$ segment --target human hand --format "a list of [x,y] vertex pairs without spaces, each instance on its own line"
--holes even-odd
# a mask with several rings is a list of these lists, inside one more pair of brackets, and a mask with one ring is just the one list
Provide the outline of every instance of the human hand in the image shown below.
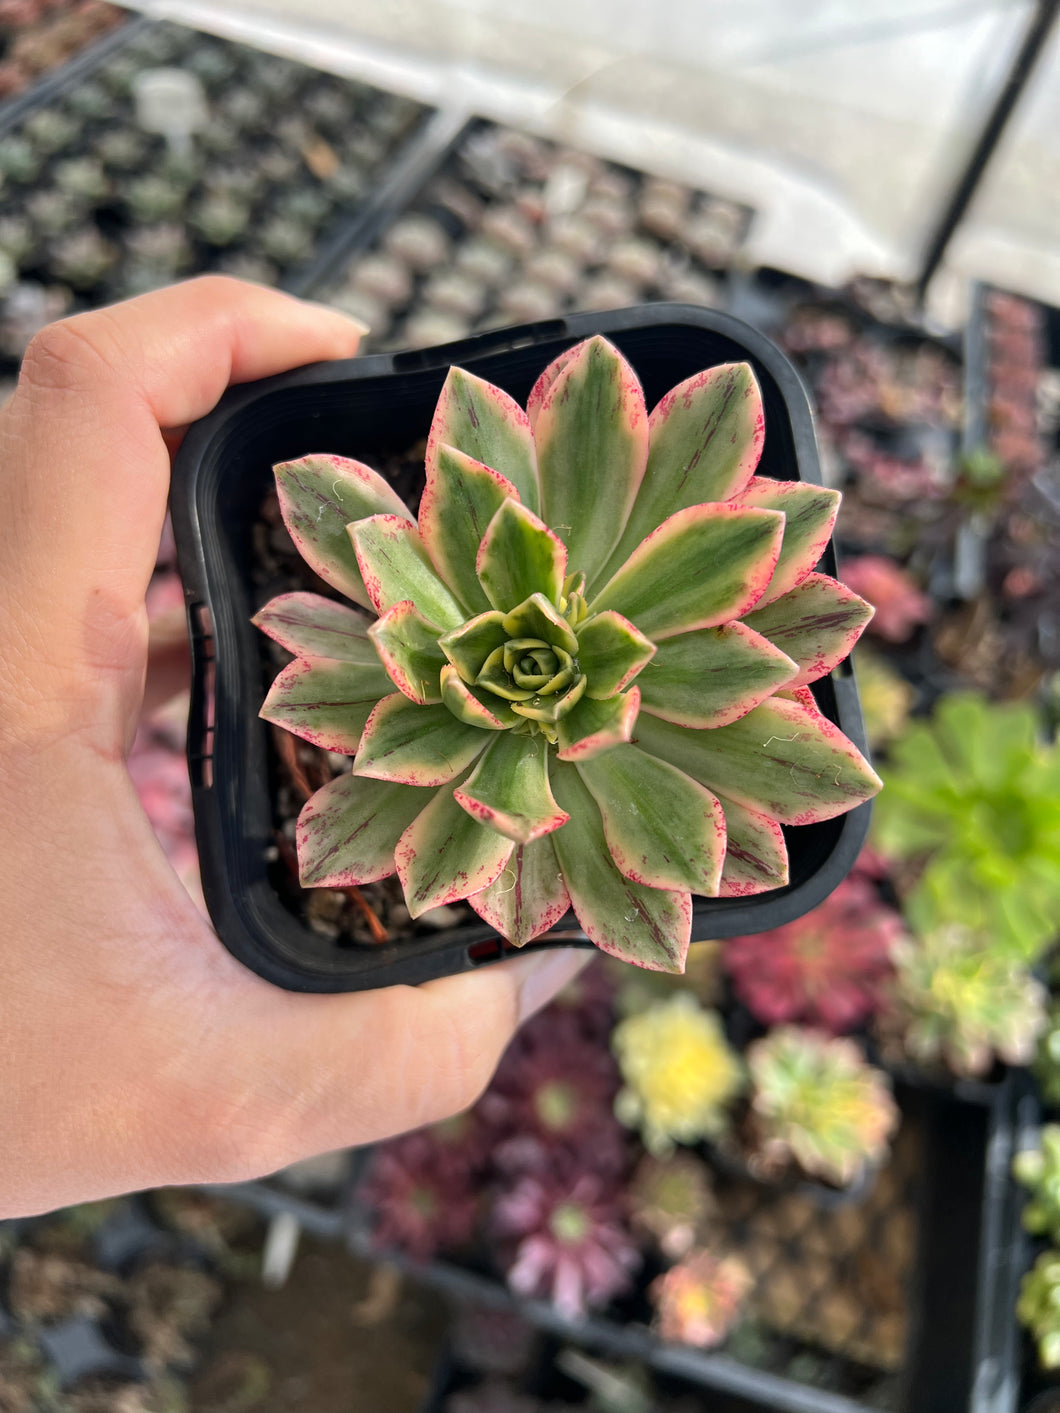
[[29,345],[16,392],[0,416],[0,654],[0,887],[4,901],[3,988],[0,994],[0,1216],[34,1213],[139,1187],[252,1178],[314,1153],[384,1137],[454,1113],[478,1097],[519,1020],[541,1006],[585,963],[582,952],[546,952],[426,985],[339,996],[307,996],[280,991],[242,967],[224,950],[168,865],[137,800],[124,764],[144,698],[148,636],[144,599],[166,510],[172,433],[211,410],[227,385],[356,352],[360,331],[341,315],[277,293],[219,278],[205,278],[51,325]]

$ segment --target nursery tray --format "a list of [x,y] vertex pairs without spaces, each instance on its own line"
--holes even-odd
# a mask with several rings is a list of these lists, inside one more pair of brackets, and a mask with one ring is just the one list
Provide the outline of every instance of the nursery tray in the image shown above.
[[[482,922],[372,947],[345,944],[314,932],[284,905],[270,876],[267,853],[275,838],[269,790],[271,744],[257,714],[273,675],[265,639],[249,622],[258,607],[252,577],[252,527],[272,483],[272,464],[323,449],[377,465],[385,452],[405,448],[426,436],[439,389],[454,362],[501,386],[522,403],[541,368],[573,343],[599,332],[610,337],[638,370],[650,406],[669,388],[705,366],[742,359],[752,361],[762,387],[768,433],[759,469],[766,476],[820,483],[812,419],[803,388],[787,361],[767,339],[729,316],[687,306],[657,305],[605,314],[579,315],[497,332],[441,348],[317,365],[229,391],[215,411],[189,431],[174,465],[171,506],[194,651],[188,750],[204,896],[218,934],[232,953],[266,978],[294,990],[339,991],[425,981],[497,960],[513,950]],[[762,931],[790,921],[818,904],[848,873],[865,838],[871,809],[866,804],[824,823],[786,829],[792,881],[785,887],[751,898],[693,899],[692,938],[698,940]],[[856,687],[848,661],[813,686],[820,710],[861,748],[865,746]],[[588,945],[571,914],[542,944]],[[830,547],[821,561],[826,572],[836,571]]]
[[[709,1389],[711,1413],[1016,1413],[1020,1400],[1020,1337],[1012,1314],[1028,1248],[1019,1223],[1021,1196],[1010,1176],[1011,1159],[1027,1126],[1026,1095],[1019,1076],[1009,1073],[993,1084],[965,1081],[956,1087],[901,1079],[894,1086],[905,1124],[914,1127],[919,1151],[910,1186],[900,1197],[915,1212],[915,1261],[905,1281],[906,1335],[899,1364],[888,1375],[871,1375],[859,1354],[874,1334],[871,1323],[853,1331],[847,1352],[824,1348],[805,1335],[773,1336],[773,1350],[788,1354],[755,1365],[741,1358],[737,1333],[716,1352],[660,1342],[647,1325],[648,1308],[641,1298],[574,1322],[546,1302],[521,1300],[482,1265],[445,1260],[418,1263],[373,1246],[369,1218],[344,1192],[341,1207],[306,1202],[260,1183],[211,1188],[270,1216],[288,1210],[321,1237],[342,1237],[359,1257],[382,1259],[449,1296],[496,1308],[517,1308],[522,1317],[549,1335],[607,1357],[644,1362],[659,1375]],[[817,1301],[837,1284],[865,1279],[886,1212],[869,1221],[869,1243],[831,1253],[831,1281],[816,1292],[805,1279],[803,1328],[816,1317]],[[822,1231],[815,1226],[773,1235],[776,1264],[807,1276],[820,1267]],[[760,1186],[749,1184],[748,1195],[768,1218],[770,1197]],[[792,1376],[799,1362],[812,1363],[817,1381],[811,1384]],[[775,1276],[769,1267],[757,1279],[750,1304]],[[1026,1396],[1040,1392],[1043,1381],[1027,1379]]]

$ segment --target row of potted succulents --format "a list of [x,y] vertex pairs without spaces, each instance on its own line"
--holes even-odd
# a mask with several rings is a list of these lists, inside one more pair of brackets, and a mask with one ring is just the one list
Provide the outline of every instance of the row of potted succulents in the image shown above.
[[[424,113],[418,103],[275,56],[168,24],[140,27],[85,78],[24,114],[0,136],[0,353],[14,366],[39,324],[77,307],[108,302],[212,268],[273,284],[311,260],[322,236],[355,214],[377,175],[409,136]],[[174,149],[162,136],[140,126],[135,96],[141,75],[164,66],[179,67],[202,87],[203,114],[186,150]]]
[[718,306],[724,301],[725,274],[736,262],[752,216],[747,208],[509,129],[483,123],[473,129],[401,217],[388,226],[371,249],[359,253],[325,286],[325,298],[371,325],[371,348],[424,347],[458,339],[478,330],[552,317],[563,311],[619,308],[658,299]]

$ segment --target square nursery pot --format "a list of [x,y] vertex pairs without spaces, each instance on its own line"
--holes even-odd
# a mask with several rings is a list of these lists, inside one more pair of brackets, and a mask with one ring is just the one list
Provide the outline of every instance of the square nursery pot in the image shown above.
[[[767,338],[732,317],[699,307],[659,304],[623,311],[577,315],[485,334],[439,348],[316,365],[230,390],[212,413],[189,430],[175,463],[170,501],[194,651],[188,750],[204,896],[224,946],[254,971],[287,989],[332,992],[421,982],[497,960],[515,950],[481,921],[369,948],[335,941],[310,929],[280,897],[270,861],[275,827],[269,790],[276,757],[258,711],[275,673],[265,637],[249,621],[266,597],[253,587],[253,530],[272,482],[272,464],[316,452],[338,453],[376,466],[426,437],[437,397],[450,365],[456,363],[502,387],[523,405],[539,372],[566,348],[599,332],[613,341],[633,365],[643,384],[649,408],[674,385],[708,365],[746,360],[754,367],[765,399],[766,438],[759,471],[776,479],[822,483],[812,417],[804,387],[786,358]],[[868,827],[869,804],[822,824],[786,828],[791,880],[786,887],[748,898],[693,899],[693,941],[756,932],[784,924],[814,907],[843,880],[859,852]],[[866,749],[856,686],[848,661],[812,687],[820,708],[862,751]],[[572,913],[539,945],[589,945]],[[836,573],[831,546],[821,560],[825,573]]]

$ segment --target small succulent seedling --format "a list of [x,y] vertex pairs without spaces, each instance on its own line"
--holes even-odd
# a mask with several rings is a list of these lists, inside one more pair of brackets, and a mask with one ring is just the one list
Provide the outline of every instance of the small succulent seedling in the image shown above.
[[1041,1367],[1050,1370],[1060,1368],[1060,1252],[1051,1249],[1040,1255],[1032,1270],[1023,1277],[1017,1308],[1017,1317],[1035,1340]]
[[543,371],[524,411],[504,392],[459,369],[450,370],[431,426],[418,522],[383,479],[360,462],[314,455],[275,467],[281,513],[303,557],[333,588],[379,617],[371,623],[351,608],[306,592],[284,595],[259,612],[254,622],[295,655],[261,708],[263,717],[326,749],[355,755],[353,770],[311,797],[298,822],[301,883],[334,888],[399,874],[411,916],[462,898],[517,946],[550,929],[572,905],[587,935],[604,950],[651,969],[682,971],[691,930],[691,895],[741,896],[784,886],[789,871],[782,827],[831,819],[876,794],[880,782],[853,744],[818,710],[807,687],[846,656],[872,612],[862,599],[814,568],[829,538],[839,498],[834,490],[754,476],[765,435],[761,394],[746,363],[707,369],[668,393],[649,416],[634,371],[614,347],[599,336],[569,349]]
[[854,1040],[830,1038],[822,1033],[793,1026],[780,1026],[748,1048],[747,1061],[752,1087],[752,1112],[759,1135],[759,1149],[767,1166],[795,1162],[807,1174],[838,1186],[850,1185],[866,1168],[882,1161],[899,1117],[886,1074],[868,1064]]
[[737,1256],[721,1257],[706,1249],[696,1249],[654,1281],[649,1289],[649,1297],[656,1310],[656,1329],[663,1340],[710,1349],[723,1342],[736,1322],[753,1285],[752,1273]]
[[954,923],[921,936],[900,940],[894,950],[896,973],[894,1012],[885,1023],[897,1025],[906,1052],[920,1063],[942,1063],[958,1075],[984,1075],[998,1058],[1013,1065],[1026,1065],[1034,1055],[1038,1037],[1046,1026],[1045,987],[993,942]]
[[1017,1154],[1013,1162],[1013,1173],[1018,1182],[1030,1191],[1031,1197],[1023,1209],[1022,1218],[1024,1227],[1033,1234],[1047,1237],[1053,1243],[1060,1242],[1060,1125],[1050,1124],[1041,1128],[1036,1147],[1026,1149]]

